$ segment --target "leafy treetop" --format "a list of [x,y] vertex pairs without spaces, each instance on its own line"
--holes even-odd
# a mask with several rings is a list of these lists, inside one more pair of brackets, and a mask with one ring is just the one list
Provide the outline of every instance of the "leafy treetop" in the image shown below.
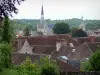
[[56,34],[65,34],[70,32],[70,29],[68,24],[63,22],[59,22],[61,23],[56,23],[53,29],[53,32]]

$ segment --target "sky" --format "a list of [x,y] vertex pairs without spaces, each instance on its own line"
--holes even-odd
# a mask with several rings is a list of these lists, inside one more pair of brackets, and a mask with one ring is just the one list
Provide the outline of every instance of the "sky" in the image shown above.
[[44,18],[47,19],[55,20],[56,19],[66,19],[77,18],[81,18],[83,16],[84,18],[82,19],[93,19],[100,20],[100,0],[27,0],[23,2],[22,1],[21,5],[17,5],[15,6],[19,9],[18,12],[20,12],[16,15],[13,15],[13,19],[40,19],[41,15],[41,9],[43,3],[44,11]]

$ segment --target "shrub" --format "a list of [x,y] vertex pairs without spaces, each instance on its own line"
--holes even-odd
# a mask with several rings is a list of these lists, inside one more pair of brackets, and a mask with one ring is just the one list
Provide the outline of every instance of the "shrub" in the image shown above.
[[38,73],[40,73],[38,69],[39,69],[36,63],[32,63],[31,59],[28,57],[27,57],[25,61],[23,61],[25,62],[21,64],[18,68],[18,75],[41,75]]
[[55,62],[51,60],[50,61],[48,57],[44,58],[42,58],[41,57],[40,62],[36,62],[36,60],[33,64],[30,58],[28,56],[25,61],[24,60],[24,64],[23,62],[20,66],[19,64],[18,71],[17,70],[18,74],[19,75],[59,75],[59,70],[57,65],[56,62]]
[[59,70],[57,64],[57,63],[52,60],[51,60],[47,57],[43,58],[41,58],[41,63],[40,61],[41,65],[41,75],[59,75]]
[[1,45],[0,43],[0,63],[1,67],[8,68],[11,66],[11,54],[12,46],[11,45],[6,43],[2,43]]
[[90,59],[90,64],[92,67],[94,71],[100,71],[100,51],[98,49],[92,56]]
[[98,50],[94,53],[93,54],[88,61],[84,62],[81,63],[81,67],[82,71],[100,71],[100,51]]

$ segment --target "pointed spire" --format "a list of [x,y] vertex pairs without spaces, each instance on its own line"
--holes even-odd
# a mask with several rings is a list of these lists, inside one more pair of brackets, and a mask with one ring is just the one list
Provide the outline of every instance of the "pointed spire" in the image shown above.
[[44,15],[43,5],[42,4],[41,15]]

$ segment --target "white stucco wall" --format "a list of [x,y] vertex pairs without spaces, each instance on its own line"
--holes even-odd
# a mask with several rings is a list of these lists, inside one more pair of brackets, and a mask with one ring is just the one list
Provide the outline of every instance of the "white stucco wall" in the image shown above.
[[32,50],[32,46],[31,48],[29,44],[26,39],[25,42],[22,48],[19,52],[20,53],[24,53],[33,54]]

